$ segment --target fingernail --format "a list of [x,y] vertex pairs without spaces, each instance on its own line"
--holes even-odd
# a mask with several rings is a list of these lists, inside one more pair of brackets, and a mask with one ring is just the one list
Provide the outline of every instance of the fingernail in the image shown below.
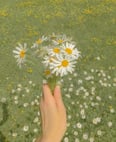
[[58,81],[56,84],[56,85],[61,86],[62,85],[61,81]]
[[47,80],[44,79],[43,82],[43,84],[47,84]]

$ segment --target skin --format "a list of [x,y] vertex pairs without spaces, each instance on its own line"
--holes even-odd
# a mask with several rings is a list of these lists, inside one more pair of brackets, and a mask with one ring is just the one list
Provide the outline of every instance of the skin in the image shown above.
[[53,95],[48,85],[46,84],[44,84],[43,87],[43,96],[41,97],[40,104],[40,108],[42,124],[42,134],[40,138],[38,138],[36,142],[61,142],[62,139],[65,133],[66,129],[67,122],[66,117],[66,109],[63,102],[61,93],[60,86],[56,86],[54,90]]

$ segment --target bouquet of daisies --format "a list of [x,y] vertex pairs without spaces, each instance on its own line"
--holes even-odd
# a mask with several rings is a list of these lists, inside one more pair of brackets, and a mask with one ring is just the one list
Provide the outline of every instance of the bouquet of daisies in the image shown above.
[[43,78],[47,81],[51,88],[52,90],[56,84],[61,80],[61,78],[67,75],[74,73],[78,58],[80,57],[80,53],[77,48],[75,42],[70,38],[66,37],[66,35],[55,35],[53,32],[53,34],[47,37],[45,36],[43,36],[40,38],[34,43],[33,43],[32,47],[28,49],[26,43],[23,45],[19,43],[15,50],[13,50],[14,56],[16,59],[17,63],[20,68],[24,65],[25,65],[27,60],[26,56],[28,55],[28,50],[32,50],[33,52],[30,53],[34,53],[37,57],[38,62],[41,62],[41,66],[43,69]]

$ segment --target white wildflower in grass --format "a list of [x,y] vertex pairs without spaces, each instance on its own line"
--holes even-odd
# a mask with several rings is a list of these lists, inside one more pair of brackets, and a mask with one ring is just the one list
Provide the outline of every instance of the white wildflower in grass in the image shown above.
[[69,142],[69,141],[68,137],[65,137],[64,140],[64,142]]
[[29,126],[27,125],[26,124],[23,128],[23,131],[26,132],[29,130]]
[[110,121],[106,124],[108,124],[108,127],[112,127],[112,122]]
[[25,63],[26,57],[27,48],[27,44],[25,43],[23,44],[25,45],[23,45],[19,43],[18,45],[20,46],[17,46],[15,50],[13,50],[14,56],[16,59],[17,64],[21,69],[21,66]]
[[2,98],[1,98],[0,102],[5,103],[6,103],[6,98],[4,97]]
[[81,129],[82,128],[82,124],[79,122],[76,124],[77,128]]
[[86,140],[88,139],[88,134],[86,133],[83,134],[83,139]]
[[98,130],[97,133],[98,136],[101,136],[102,135],[102,131],[100,130]]
[[13,132],[12,135],[13,137],[17,137],[17,133],[15,132]]
[[89,142],[94,142],[94,137],[90,137]]
[[74,142],[80,142],[78,138],[76,138]]

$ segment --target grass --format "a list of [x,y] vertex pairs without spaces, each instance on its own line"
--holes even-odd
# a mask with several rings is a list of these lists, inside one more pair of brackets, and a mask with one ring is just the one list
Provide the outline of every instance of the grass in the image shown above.
[[[76,71],[77,74],[72,75],[69,79],[65,79],[62,89],[64,102],[67,108],[68,120],[68,128],[63,140],[63,142],[85,142],[83,141],[92,142],[92,141],[99,142],[116,142],[115,129],[115,122],[116,80],[116,62],[115,64],[116,56],[116,51],[115,26],[116,22],[115,15],[115,0],[93,0],[95,1],[88,0],[82,1],[84,0],[46,0],[20,0],[18,1],[14,0],[10,1],[6,0],[0,0],[0,33],[1,31],[0,40],[0,116],[0,142],[27,142],[25,141],[31,142],[40,132],[40,116],[38,108],[41,89],[41,78],[38,72],[38,66],[30,66],[27,70],[19,70],[13,57],[12,51],[16,46],[18,42],[27,42],[29,46],[41,35],[48,35],[54,32],[59,35],[63,33],[73,38],[77,43],[78,48],[81,52],[82,56],[78,63]],[[98,117],[101,121],[96,124],[93,121]],[[29,126],[29,130],[24,132],[23,126]],[[33,67],[32,72],[29,70]],[[35,117],[37,121],[34,121]]]

